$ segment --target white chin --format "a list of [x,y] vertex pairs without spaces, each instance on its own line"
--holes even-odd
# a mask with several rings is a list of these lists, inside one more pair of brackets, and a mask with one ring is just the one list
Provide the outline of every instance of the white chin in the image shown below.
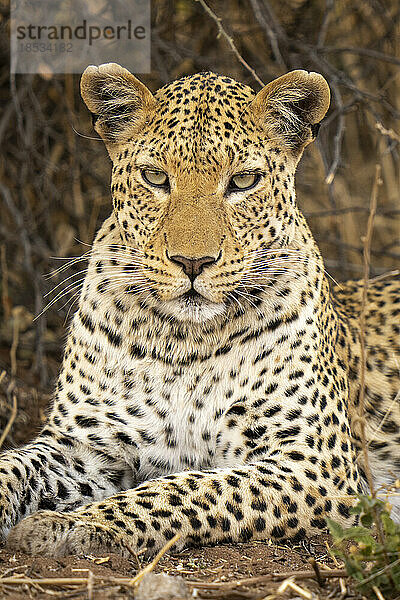
[[202,322],[212,319],[221,315],[226,311],[226,306],[222,303],[215,303],[206,299],[198,301],[190,301],[182,297],[176,299],[163,302],[160,306],[161,310],[166,314],[183,321]]

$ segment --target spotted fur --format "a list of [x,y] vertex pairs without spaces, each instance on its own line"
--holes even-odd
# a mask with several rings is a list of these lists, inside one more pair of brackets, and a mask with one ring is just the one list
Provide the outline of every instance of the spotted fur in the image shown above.
[[[53,556],[114,550],[129,555],[128,548],[153,554],[177,533],[182,534],[177,546],[263,539],[298,541],[325,528],[327,515],[346,525],[354,521],[348,510],[356,493],[367,489],[359,449],[360,342],[359,319],[362,284],[353,281],[330,291],[319,250],[295,201],[294,173],[304,148],[312,140],[329,104],[329,87],[320,75],[297,70],[267,85],[259,94],[227,77],[206,72],[174,81],[153,95],[125,69],[113,64],[87,68],[82,79],[82,94],[112,159],[112,214],[101,227],[93,246],[78,308],[71,326],[51,412],[42,433],[26,447],[4,453],[0,459],[0,519],[9,548]],[[372,469],[378,482],[391,481],[400,473],[399,431],[400,283],[386,279],[371,284],[368,301],[366,394],[368,435]],[[256,183],[245,190],[237,189],[235,176],[248,176]],[[148,182],[149,171],[153,178],[169,177],[160,187]]]

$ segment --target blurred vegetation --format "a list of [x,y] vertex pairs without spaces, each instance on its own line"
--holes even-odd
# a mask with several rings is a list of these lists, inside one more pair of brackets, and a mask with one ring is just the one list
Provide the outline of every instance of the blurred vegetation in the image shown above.
[[[328,271],[338,279],[362,277],[362,237],[366,228],[369,199],[377,161],[382,165],[382,178],[372,248],[372,276],[400,266],[400,211],[399,192],[400,106],[400,6],[397,0],[228,0],[206,0],[212,15],[200,0],[161,0],[152,2],[152,73],[140,77],[152,90],[175,78],[207,69],[229,75],[259,90],[260,86],[245,61],[265,83],[291,69],[302,68],[323,73],[332,89],[332,105],[316,143],[307,150],[297,176],[298,198],[323,253]],[[24,75],[10,76],[8,32],[9,24],[8,4],[0,0],[0,156],[1,243],[0,365],[47,388],[57,370],[65,333],[65,320],[79,288],[82,261],[51,280],[43,276],[63,264],[62,257],[78,256],[86,252],[101,221],[111,210],[109,194],[110,163],[105,148],[92,129],[90,117],[79,96],[79,76],[61,75],[50,77]],[[31,320],[62,289],[61,299],[35,321]],[[74,273],[78,274],[44,297],[52,288]],[[218,32],[218,17],[226,35]]]
[[[357,504],[349,511],[359,517],[359,525],[345,528],[331,519],[327,518],[329,529],[333,539],[332,554],[343,561],[348,574],[357,582],[357,589],[375,598],[383,597],[387,600],[398,597],[400,589],[400,526],[392,520],[390,515],[391,509],[390,505],[372,496],[359,496]],[[396,481],[396,489],[400,488],[400,481]],[[348,541],[354,542],[349,546]]]

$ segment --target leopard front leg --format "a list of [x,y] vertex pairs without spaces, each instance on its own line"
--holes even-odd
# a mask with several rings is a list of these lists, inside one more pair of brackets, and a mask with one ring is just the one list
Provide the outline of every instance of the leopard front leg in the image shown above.
[[9,530],[24,517],[42,509],[64,511],[73,510],[93,500],[100,500],[132,485],[132,470],[125,464],[91,448],[86,445],[47,427],[43,431],[38,438],[26,446],[17,450],[7,451],[0,455],[0,541],[5,538]]
[[129,556],[128,548],[153,554],[177,533],[181,536],[175,548],[179,549],[191,545],[204,545],[216,542],[244,542],[253,539],[289,539],[297,541],[326,527],[324,516],[330,516],[345,525],[355,522],[348,510],[354,500],[354,496],[343,497],[336,486],[309,476],[315,471],[305,466],[299,469],[299,463],[283,456],[278,460],[265,461],[240,468],[200,472],[185,472],[150,481],[138,487],[63,515],[45,512],[27,518],[13,529],[8,540],[9,548],[37,554],[59,556],[70,553],[89,554],[112,551]]

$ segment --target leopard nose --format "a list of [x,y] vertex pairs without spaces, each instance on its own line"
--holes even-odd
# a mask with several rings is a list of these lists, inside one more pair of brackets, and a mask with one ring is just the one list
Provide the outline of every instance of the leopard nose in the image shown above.
[[192,283],[196,278],[203,270],[205,266],[213,265],[217,260],[217,258],[206,256],[207,257],[195,258],[195,259],[186,257],[181,255],[175,255],[173,256],[169,256],[170,260],[175,263],[182,267],[185,273],[189,278]]

